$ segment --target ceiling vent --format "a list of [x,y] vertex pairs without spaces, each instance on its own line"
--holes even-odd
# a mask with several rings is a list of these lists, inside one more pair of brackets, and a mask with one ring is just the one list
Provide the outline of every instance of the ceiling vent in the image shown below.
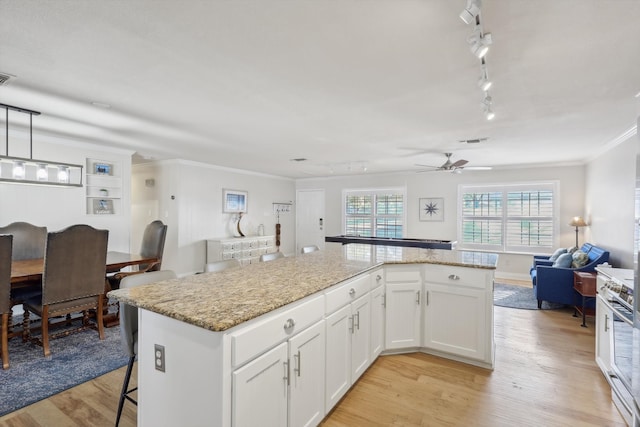
[[481,138],[469,139],[459,140],[460,143],[471,144],[476,144],[487,140],[488,138],[486,137]]
[[6,73],[0,72],[0,86],[5,86],[9,84],[11,80],[15,79],[16,77],[12,75]]

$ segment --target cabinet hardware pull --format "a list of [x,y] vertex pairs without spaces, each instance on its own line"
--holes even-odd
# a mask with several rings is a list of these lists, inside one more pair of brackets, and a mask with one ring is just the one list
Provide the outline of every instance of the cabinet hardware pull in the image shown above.
[[291,318],[290,318],[285,322],[284,327],[285,330],[293,328],[295,325],[295,321]]
[[381,275],[377,275],[376,277],[376,281],[378,282],[382,279]]
[[385,307],[386,307],[386,293],[384,294],[382,294],[382,306]]
[[420,291],[417,291],[416,294],[416,300],[415,300],[417,305],[420,305]]
[[354,331],[354,316],[350,316],[349,319],[350,323],[349,330],[353,335]]
[[301,355],[299,350],[295,356],[294,354],[294,358],[296,361],[296,367],[294,368],[294,372],[296,372],[298,377],[300,377],[301,373],[300,366],[301,368]]
[[429,306],[429,291],[426,291],[426,300],[425,302],[426,306]]
[[284,375],[283,380],[287,380],[286,381],[288,387],[290,384],[290,377],[289,366],[289,362],[288,360],[284,362],[283,361],[284,369]]
[[350,288],[349,293],[350,296],[354,296],[356,292],[354,288]]
[[608,314],[605,314],[604,331],[607,332],[608,332],[608,323],[609,319]]
[[355,315],[355,316],[357,320],[356,325],[355,323],[355,327],[358,331],[359,329],[359,310]]
[[454,280],[459,280],[460,278],[459,276],[455,274],[452,274],[448,276],[449,279]]

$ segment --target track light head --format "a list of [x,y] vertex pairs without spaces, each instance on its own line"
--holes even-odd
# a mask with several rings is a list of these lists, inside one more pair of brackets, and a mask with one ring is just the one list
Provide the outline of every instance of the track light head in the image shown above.
[[470,24],[475,21],[476,18],[480,11],[481,4],[481,0],[468,0],[466,8],[460,13],[460,17],[466,24]]
[[482,73],[480,78],[478,82],[478,86],[482,89],[481,90],[485,92],[489,90],[492,85],[492,81],[488,79],[488,74],[486,68],[487,67],[483,65],[482,69]]
[[492,100],[491,96],[487,93],[485,91],[485,96],[481,104],[481,107],[484,113],[487,120],[493,120],[495,116],[495,114],[491,108],[492,104]]

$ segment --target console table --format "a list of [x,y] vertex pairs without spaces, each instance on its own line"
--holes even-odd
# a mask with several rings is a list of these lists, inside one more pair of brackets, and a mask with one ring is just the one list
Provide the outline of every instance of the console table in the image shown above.
[[593,316],[595,315],[595,309],[586,307],[587,300],[588,301],[596,298],[596,273],[590,272],[584,272],[574,271],[574,288],[580,296],[581,304],[579,305],[574,305],[574,317],[577,317],[579,312],[582,316],[582,327],[587,327],[586,322],[586,315]]

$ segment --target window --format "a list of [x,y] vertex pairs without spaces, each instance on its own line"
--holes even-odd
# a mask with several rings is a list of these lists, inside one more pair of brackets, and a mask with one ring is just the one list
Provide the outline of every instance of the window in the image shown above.
[[382,189],[378,190],[347,190],[343,191],[344,199],[344,234],[371,237],[403,238],[404,232],[404,192],[400,189]]
[[557,183],[528,183],[511,185],[479,186],[462,185],[459,190],[459,234],[458,241],[461,247],[471,249],[483,249],[510,252],[547,252],[557,246],[557,216],[556,211]]

